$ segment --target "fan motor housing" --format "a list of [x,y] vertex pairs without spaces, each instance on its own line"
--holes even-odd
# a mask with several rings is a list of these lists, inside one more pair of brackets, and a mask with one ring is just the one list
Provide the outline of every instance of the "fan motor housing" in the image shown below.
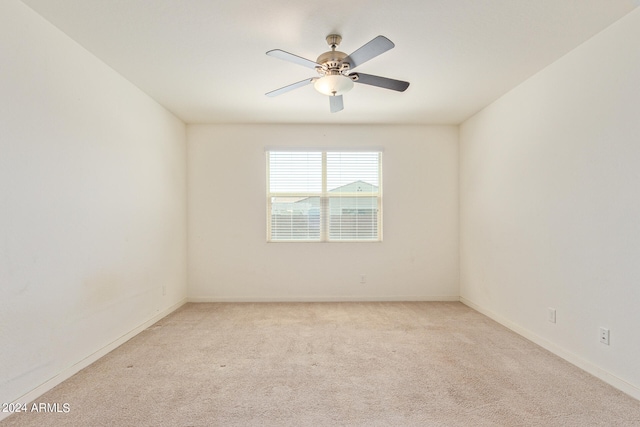
[[328,51],[322,54],[317,58],[316,62],[322,66],[318,71],[321,74],[328,74],[329,71],[337,71],[341,73],[347,71],[350,67],[349,63],[342,62],[348,55],[344,52],[332,50],[333,51]]

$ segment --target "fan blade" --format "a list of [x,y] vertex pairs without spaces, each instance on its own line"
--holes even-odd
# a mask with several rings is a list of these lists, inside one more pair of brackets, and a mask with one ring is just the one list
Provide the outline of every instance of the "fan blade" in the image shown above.
[[284,60],[298,64],[309,68],[314,69],[321,66],[321,65],[315,62],[301,57],[279,49],[271,50],[266,53],[267,55]]
[[344,106],[343,103],[343,99],[342,95],[338,95],[340,96],[330,96],[330,109],[331,113],[335,113],[339,111],[343,110]]
[[408,88],[410,84],[409,82],[397,80],[379,76],[372,75],[361,73],[353,73],[348,76],[351,77],[356,76],[353,82],[360,83],[370,85],[402,92]]
[[384,36],[379,35],[369,42],[364,45],[348,56],[342,61],[349,63],[351,69],[358,67],[360,65],[389,50],[396,45]]
[[295,89],[305,86],[313,82],[317,78],[310,78],[305,80],[294,83],[289,85],[272,91],[265,94],[266,96],[273,97],[277,96],[292,90]]

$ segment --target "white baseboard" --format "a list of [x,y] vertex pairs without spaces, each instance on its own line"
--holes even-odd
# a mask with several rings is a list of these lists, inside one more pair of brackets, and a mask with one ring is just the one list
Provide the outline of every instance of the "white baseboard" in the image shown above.
[[459,301],[459,296],[454,296],[302,296],[280,297],[188,297],[187,301],[191,303],[234,302],[409,302],[416,301],[420,302],[439,301]]
[[636,399],[640,400],[640,388],[633,385],[588,361],[564,349],[556,344],[549,341],[496,313],[490,310],[486,309],[471,301],[463,297],[459,297],[460,302],[479,312],[529,340],[558,356],[581,369],[602,380],[612,386]]
[[[32,402],[45,393],[104,356],[152,325],[187,303],[186,299],[185,299],[155,315],[150,319],[114,341],[66,369],[44,383],[15,400],[13,403],[25,403]],[[0,412],[0,421],[12,414]]]

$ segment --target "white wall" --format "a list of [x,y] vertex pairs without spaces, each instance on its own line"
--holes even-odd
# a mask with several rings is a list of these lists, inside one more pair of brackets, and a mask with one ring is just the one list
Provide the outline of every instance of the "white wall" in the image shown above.
[[[640,397],[640,25],[640,10],[636,10],[513,90],[463,124],[460,131],[461,259],[461,295],[463,300],[635,396]],[[607,346],[598,342],[600,326],[611,329],[611,345]],[[557,324],[547,322],[547,307],[557,309]]]
[[[277,125],[188,125],[188,148],[189,298],[194,301],[301,300],[401,300],[458,299],[458,272],[457,127]],[[383,201],[384,241],[380,243],[266,243],[266,207],[265,148],[274,146],[305,147],[383,147]],[[361,274],[366,275],[367,284],[359,284]]]
[[0,402],[12,402],[46,382],[69,374],[84,360],[184,300],[186,292],[186,125],[17,0],[2,0],[0,10]]

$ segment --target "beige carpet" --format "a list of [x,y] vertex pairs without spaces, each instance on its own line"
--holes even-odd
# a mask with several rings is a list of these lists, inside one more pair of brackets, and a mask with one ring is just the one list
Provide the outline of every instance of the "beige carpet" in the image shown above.
[[37,403],[69,403],[69,413],[30,413],[13,415],[0,424],[11,426],[429,426],[640,426],[640,402],[622,393],[460,303],[304,303],[188,304],[38,399]]

